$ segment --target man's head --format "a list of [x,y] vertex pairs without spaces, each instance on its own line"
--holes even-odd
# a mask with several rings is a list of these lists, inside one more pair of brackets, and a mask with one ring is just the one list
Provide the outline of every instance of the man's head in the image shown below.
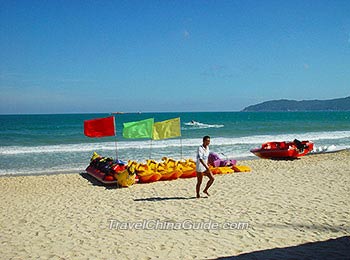
[[208,146],[210,143],[210,137],[208,136],[204,136],[203,139],[203,144],[204,146]]

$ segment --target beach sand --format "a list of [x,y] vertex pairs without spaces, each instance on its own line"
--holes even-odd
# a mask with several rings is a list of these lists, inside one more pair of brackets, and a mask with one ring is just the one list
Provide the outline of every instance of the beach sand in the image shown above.
[[[172,259],[228,259],[234,256],[240,256],[236,259],[273,259],[293,257],[300,259],[307,257],[344,258],[349,251],[350,219],[350,151],[344,151],[335,153],[307,156],[295,161],[254,160],[237,162],[241,165],[247,165],[252,168],[252,172],[217,175],[209,198],[194,199],[196,179],[180,179],[172,181],[133,185],[129,188],[107,188],[89,180],[84,174],[65,174],[45,176],[0,177],[0,253],[1,259]],[[162,225],[168,225],[168,230],[162,229]],[[217,226],[223,227],[231,229],[218,229]]]

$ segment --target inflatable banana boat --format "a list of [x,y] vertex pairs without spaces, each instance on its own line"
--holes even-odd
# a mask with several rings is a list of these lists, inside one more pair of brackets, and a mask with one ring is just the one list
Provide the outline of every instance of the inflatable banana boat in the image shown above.
[[115,161],[111,158],[99,156],[95,151],[91,157],[90,164],[86,169],[87,174],[88,174],[102,183],[106,185],[118,185],[122,187],[128,187],[132,185],[136,182],[136,177],[135,170],[133,165],[129,165],[119,160]]
[[[137,182],[142,183],[149,183],[159,181],[165,181],[174,180],[180,178],[191,178],[196,177],[196,163],[191,159],[177,161],[171,158],[163,157],[161,162],[157,162],[153,160],[147,160],[146,163],[139,163],[135,161],[128,161],[127,163],[120,161],[115,161],[111,158],[102,157],[95,152],[94,153],[90,161],[90,165],[86,169],[87,173],[104,184],[116,184],[123,187],[128,187]],[[249,167],[243,166],[231,165],[237,162],[230,160],[229,163],[225,162],[225,166],[210,165],[210,168],[213,174],[225,174],[232,173],[236,171],[250,171]],[[238,167],[246,167],[245,169]]]
[[310,141],[300,141],[296,139],[291,142],[269,142],[262,144],[261,148],[257,148],[250,150],[252,153],[261,158],[268,159],[294,159],[305,155],[313,150],[313,143]]

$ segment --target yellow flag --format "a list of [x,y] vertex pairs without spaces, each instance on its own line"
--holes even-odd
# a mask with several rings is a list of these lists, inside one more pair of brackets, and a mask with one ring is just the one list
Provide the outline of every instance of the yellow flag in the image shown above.
[[154,123],[153,130],[153,139],[156,140],[164,139],[181,136],[180,122],[180,118],[173,118],[175,119],[164,120],[166,121],[158,122]]

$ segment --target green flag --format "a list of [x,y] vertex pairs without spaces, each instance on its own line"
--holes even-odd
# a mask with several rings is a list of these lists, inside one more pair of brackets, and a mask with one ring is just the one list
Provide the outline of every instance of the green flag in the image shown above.
[[149,118],[151,119],[141,120],[142,121],[128,122],[123,124],[123,137],[126,138],[152,138],[153,132],[154,118]]

